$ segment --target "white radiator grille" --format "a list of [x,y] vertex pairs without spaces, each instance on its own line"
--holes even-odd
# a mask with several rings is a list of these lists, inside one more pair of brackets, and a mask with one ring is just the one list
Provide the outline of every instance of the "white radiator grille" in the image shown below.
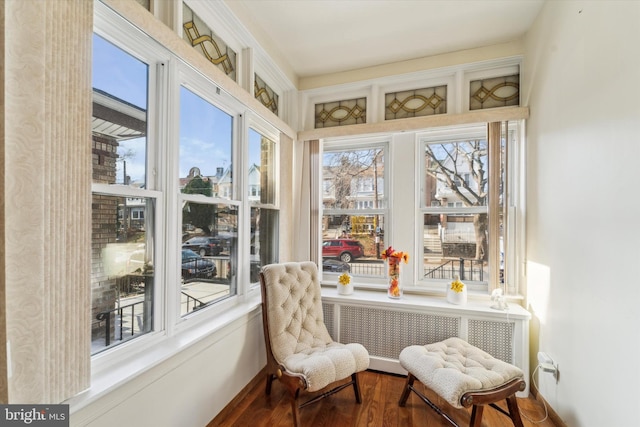
[[[420,313],[395,311],[349,306],[340,306],[340,341],[344,343],[355,342],[362,344],[369,352],[371,356],[383,357],[393,359],[398,359],[400,351],[407,346],[416,344],[421,345],[440,341],[453,336],[459,336],[461,318],[457,317],[439,316]],[[325,323],[328,317],[325,310]]]
[[332,304],[326,304],[322,303],[323,311],[324,322],[328,331],[330,335],[335,342],[336,338],[335,330],[335,322],[334,318],[335,306]]
[[473,345],[485,351],[493,356],[508,363],[514,363],[513,350],[513,344],[515,323],[511,322],[503,322],[468,319],[468,342]]

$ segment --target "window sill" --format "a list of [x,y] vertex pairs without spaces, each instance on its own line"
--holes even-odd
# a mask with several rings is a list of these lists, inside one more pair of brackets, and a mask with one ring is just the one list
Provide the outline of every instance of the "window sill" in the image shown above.
[[[137,378],[162,363],[178,364],[182,363],[182,359],[179,355],[194,347],[199,343],[210,339],[215,340],[218,333],[224,333],[225,328],[244,317],[261,314],[258,309],[261,303],[260,294],[253,292],[251,297],[220,314],[210,321],[203,321],[191,328],[183,330],[170,337],[159,335],[159,341],[140,350],[136,350],[129,353],[126,359],[119,359],[118,363],[110,363],[108,369],[104,367],[97,369],[93,362],[90,388],[64,402],[70,406],[70,412],[74,413],[88,406],[109,393]],[[140,389],[145,384],[139,384]]]
[[505,318],[527,320],[531,319],[531,314],[524,308],[516,302],[509,302],[507,310],[499,310],[491,308],[494,303],[487,298],[471,299],[464,305],[457,305],[447,302],[446,297],[438,295],[429,295],[414,293],[405,293],[401,299],[390,299],[384,291],[357,289],[350,295],[342,295],[337,292],[336,285],[332,286],[323,286],[322,291],[323,301],[353,305],[374,306],[388,309],[394,307],[404,310],[414,310],[445,313],[480,315],[495,318]]

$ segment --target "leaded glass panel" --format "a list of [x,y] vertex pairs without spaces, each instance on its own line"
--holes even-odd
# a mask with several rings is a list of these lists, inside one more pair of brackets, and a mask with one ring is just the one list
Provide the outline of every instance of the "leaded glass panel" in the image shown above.
[[385,120],[390,120],[413,117],[418,117],[439,114],[445,114],[447,111],[447,85],[396,92],[385,94]]
[[277,93],[274,92],[272,88],[265,83],[257,74],[254,74],[254,95],[261,103],[275,114],[278,115],[278,101],[279,99]]
[[194,48],[220,69],[228,76],[236,81],[236,53],[221,39],[214,33],[212,29],[187,6],[183,3],[183,39],[190,43]]
[[513,75],[470,81],[470,87],[469,110],[475,110],[509,106],[517,106],[520,104],[519,93],[519,74]]
[[357,124],[366,123],[366,98],[358,98],[356,99],[346,100],[316,104],[315,107],[315,128],[321,128]]

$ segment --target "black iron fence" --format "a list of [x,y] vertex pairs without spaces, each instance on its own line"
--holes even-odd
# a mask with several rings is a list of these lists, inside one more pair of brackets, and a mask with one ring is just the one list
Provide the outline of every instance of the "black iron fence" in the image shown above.
[[143,300],[106,311],[101,312],[96,315],[96,319],[100,321],[104,321],[105,337],[105,346],[110,346],[113,334],[113,340],[120,341],[128,339],[136,335],[150,330],[150,325],[145,321],[144,308],[145,301]]
[[189,312],[194,311],[203,307],[207,304],[206,303],[190,295],[183,291],[181,291],[181,294],[186,297],[186,313],[191,313]]
[[384,262],[382,260],[376,261],[365,261],[357,260],[350,264],[350,273],[354,275],[383,276],[386,274],[384,270],[385,266]]
[[426,269],[424,278],[433,279],[453,279],[457,274],[461,280],[478,281],[484,281],[484,262],[480,260],[460,258],[456,260],[450,260],[432,269]]
[[[453,279],[457,274],[461,280],[476,281],[483,281],[486,273],[485,269],[486,263],[481,260],[458,258],[444,261],[438,265],[430,264],[432,265],[425,264],[424,279]],[[376,276],[382,277],[386,276],[386,264],[383,260],[365,259],[359,259],[349,264],[350,271],[351,275]]]

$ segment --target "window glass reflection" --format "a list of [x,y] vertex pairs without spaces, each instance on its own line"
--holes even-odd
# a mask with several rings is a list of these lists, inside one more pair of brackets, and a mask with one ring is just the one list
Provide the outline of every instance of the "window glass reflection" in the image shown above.
[[182,86],[180,96],[180,157],[179,164],[180,188],[183,193],[194,194],[202,194],[212,197],[231,199],[233,195],[232,142],[233,117]]
[[[154,199],[93,194],[92,215],[94,233],[92,243],[92,354],[96,353],[152,330],[153,323],[154,265],[153,227],[151,220],[154,216]],[[144,218],[139,217],[142,211]]]
[[275,179],[276,173],[275,166],[276,146],[275,142],[257,132],[251,128],[249,130],[249,161],[248,184],[248,195],[250,203],[270,204],[272,205],[276,203],[276,194]]
[[277,210],[261,208],[251,208],[251,229],[250,252],[250,279],[251,283],[257,283],[259,279],[258,275],[261,267],[278,261],[278,236],[279,214]]
[[140,188],[146,185],[148,70],[149,66],[98,36],[93,36],[93,71],[92,75],[93,95],[92,141],[93,145],[93,182],[100,183],[129,185]]
[[220,204],[206,204],[190,202],[185,202],[182,212],[181,277],[181,315],[185,315],[214,302],[236,294],[237,256],[237,232],[238,210],[236,206]]

